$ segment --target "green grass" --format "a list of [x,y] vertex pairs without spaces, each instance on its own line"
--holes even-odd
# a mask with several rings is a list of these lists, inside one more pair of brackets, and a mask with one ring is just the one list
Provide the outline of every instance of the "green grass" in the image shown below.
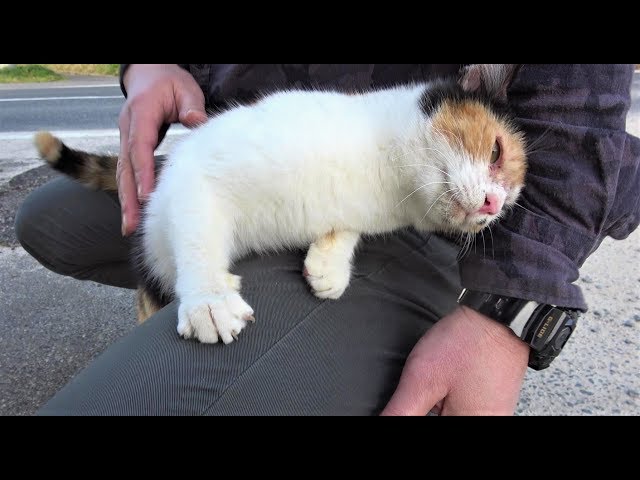
[[43,66],[48,68],[55,72],[62,74],[95,75],[117,76],[119,72],[118,73],[119,64],[43,64]]
[[19,65],[15,67],[0,69],[0,83],[40,82],[46,82],[50,81],[61,80],[63,76],[45,67],[35,64],[29,65]]
[[16,67],[0,69],[0,83],[41,82],[60,80],[64,79],[68,75],[87,75],[118,76],[119,64],[18,64]]

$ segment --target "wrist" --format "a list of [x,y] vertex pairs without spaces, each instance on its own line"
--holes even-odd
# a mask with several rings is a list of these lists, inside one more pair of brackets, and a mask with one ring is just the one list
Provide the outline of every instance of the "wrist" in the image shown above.
[[458,307],[460,312],[469,322],[475,328],[481,330],[483,338],[489,341],[507,353],[515,359],[519,360],[526,365],[530,354],[530,346],[517,336],[510,328],[483,314],[466,306],[462,305]]

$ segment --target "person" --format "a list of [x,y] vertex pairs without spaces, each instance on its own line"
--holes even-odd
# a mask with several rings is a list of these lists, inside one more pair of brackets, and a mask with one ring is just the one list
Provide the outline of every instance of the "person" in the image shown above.
[[[258,320],[232,345],[206,345],[180,339],[176,332],[176,305],[170,304],[109,348],[40,409],[40,415],[422,415],[432,411],[445,415],[511,415],[515,411],[531,350],[510,328],[477,310],[456,303],[462,288],[584,311],[588,308],[578,285],[579,268],[607,235],[620,240],[628,236],[640,223],[640,141],[624,131],[634,65],[523,64],[509,90],[509,103],[528,138],[541,141],[530,152],[526,185],[516,209],[492,228],[491,254],[473,248],[457,262],[459,247],[440,235],[425,235],[409,229],[383,238],[366,239],[357,253],[352,283],[340,301],[320,301],[310,293],[300,272],[305,252],[290,251],[268,256],[250,255],[233,268],[243,279],[243,295],[255,309]],[[140,221],[140,207],[154,187],[154,152],[170,123],[195,127],[230,100],[251,101],[261,93],[283,88],[327,87],[346,90],[376,88],[458,72],[462,65],[225,65],[217,64],[163,65],[137,64],[122,66],[120,80],[126,101],[120,115],[119,196],[91,191],[63,177],[34,191],[19,209],[15,229],[23,247],[49,269],[64,275],[129,288],[137,286],[127,260],[131,236]]]

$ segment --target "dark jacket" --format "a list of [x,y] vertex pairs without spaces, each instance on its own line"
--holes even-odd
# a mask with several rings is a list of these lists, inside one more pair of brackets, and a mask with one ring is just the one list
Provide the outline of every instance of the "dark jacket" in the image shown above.
[[[480,242],[460,262],[462,284],[469,288],[586,310],[586,304],[580,288],[572,283],[578,279],[580,267],[606,236],[625,239],[640,224],[640,140],[625,131],[626,115],[629,108],[633,65],[595,64],[525,64],[509,90],[509,102],[520,124],[534,144],[530,154],[526,186],[518,203],[525,208],[518,207],[492,228],[492,237],[485,234],[486,250]],[[457,73],[462,64],[394,65],[367,64],[355,65],[270,64],[254,65],[183,64],[205,91],[207,107],[214,110],[222,107],[229,99],[251,100],[261,93],[287,87],[329,87],[347,91],[381,87]]]

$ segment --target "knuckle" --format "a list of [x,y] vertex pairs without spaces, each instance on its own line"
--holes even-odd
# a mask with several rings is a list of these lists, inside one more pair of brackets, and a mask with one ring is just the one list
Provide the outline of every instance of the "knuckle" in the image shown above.
[[140,107],[140,105],[144,103],[145,94],[140,94],[135,96],[131,97],[127,100],[127,104],[128,110],[134,110]]

